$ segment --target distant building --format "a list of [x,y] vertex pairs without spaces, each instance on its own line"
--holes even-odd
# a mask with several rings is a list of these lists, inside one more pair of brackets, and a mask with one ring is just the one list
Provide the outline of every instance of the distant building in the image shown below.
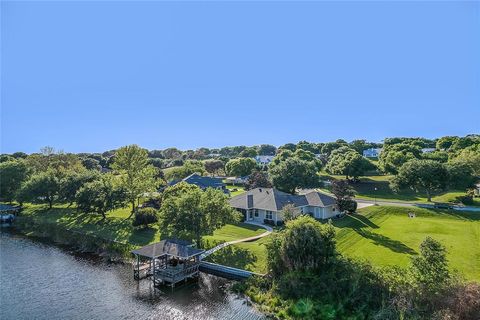
[[363,151],[363,156],[369,158],[375,158],[379,157],[380,154],[382,150],[382,148],[370,148]]
[[256,156],[255,159],[257,163],[257,164],[262,165],[267,165],[272,161],[275,156],[261,155],[263,156]]
[[423,148],[421,149],[422,153],[430,153],[435,151],[437,149],[433,148]]
[[210,177],[202,176],[196,173],[195,173],[181,180],[173,181],[169,183],[169,186],[173,186],[182,181],[187,183],[192,184],[197,186],[203,190],[210,188],[221,190],[225,193],[229,193],[228,189],[227,189],[225,184],[221,178]]

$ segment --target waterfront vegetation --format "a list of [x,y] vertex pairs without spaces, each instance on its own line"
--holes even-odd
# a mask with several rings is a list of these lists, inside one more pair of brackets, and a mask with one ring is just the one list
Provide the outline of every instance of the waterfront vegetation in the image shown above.
[[[141,246],[160,241],[162,237],[162,233],[157,224],[151,224],[146,228],[132,226],[131,221],[127,219],[130,214],[130,209],[127,207],[111,211],[106,219],[102,219],[100,215],[93,215],[80,212],[75,208],[64,205],[58,205],[50,209],[45,204],[28,204],[23,205],[23,210],[18,219],[27,219],[35,223],[55,225],[59,228],[64,229],[81,232],[87,235],[92,235],[106,240],[130,244],[134,246]],[[263,233],[265,230],[259,227],[242,223],[234,225],[228,224],[214,231],[212,235],[204,237],[209,241],[224,242],[254,236]]]

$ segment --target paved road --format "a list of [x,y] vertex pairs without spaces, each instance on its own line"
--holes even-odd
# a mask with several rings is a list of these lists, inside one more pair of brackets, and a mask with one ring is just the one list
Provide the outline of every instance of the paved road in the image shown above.
[[210,255],[215,252],[229,245],[244,242],[254,241],[269,235],[273,230],[270,226],[259,223],[253,222],[243,222],[245,223],[261,227],[267,230],[262,234],[246,238],[230,241],[221,244],[215,247],[208,250],[201,255],[200,256],[200,260],[202,260]]
[[[397,201],[373,200],[367,199],[355,198],[358,204],[358,208],[370,206],[375,204],[380,205],[394,206],[415,207],[419,207],[434,208],[434,204],[422,203],[410,203]],[[466,206],[452,206],[452,210],[465,211],[480,211],[480,207]]]

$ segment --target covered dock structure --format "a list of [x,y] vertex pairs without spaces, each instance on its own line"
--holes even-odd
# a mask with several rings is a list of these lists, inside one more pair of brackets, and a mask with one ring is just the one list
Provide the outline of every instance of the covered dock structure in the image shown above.
[[191,278],[195,278],[199,276],[200,256],[205,250],[193,248],[190,243],[182,240],[174,239],[168,239],[142,247],[132,251],[136,259],[134,266],[134,278],[138,280],[147,277],[151,277],[155,286],[166,285],[173,287],[178,283],[182,281],[186,281]]

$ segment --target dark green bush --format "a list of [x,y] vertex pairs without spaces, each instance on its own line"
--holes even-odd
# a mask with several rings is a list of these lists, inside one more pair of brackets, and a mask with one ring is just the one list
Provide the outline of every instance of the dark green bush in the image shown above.
[[158,216],[157,212],[158,211],[153,208],[148,207],[146,208],[142,208],[140,209],[136,212],[135,217],[132,223],[133,226],[138,226],[142,225],[146,227],[150,224],[158,222]]

